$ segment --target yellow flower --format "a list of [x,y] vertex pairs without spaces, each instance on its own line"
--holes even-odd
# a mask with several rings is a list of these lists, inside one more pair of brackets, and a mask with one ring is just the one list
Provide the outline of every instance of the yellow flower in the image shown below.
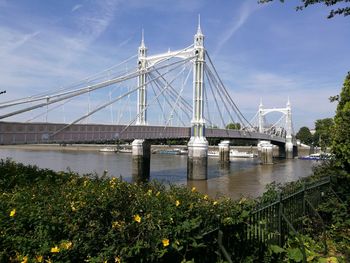
[[134,216],[134,221],[138,222],[139,224],[141,222],[141,218],[138,214]]
[[177,208],[180,204],[181,204],[179,200],[178,201],[177,199],[175,204]]
[[67,250],[71,248],[72,246],[72,242],[68,241],[66,242],[61,243],[60,247],[63,249],[67,249]]
[[51,253],[57,253],[61,250],[56,246],[51,248]]
[[88,184],[88,180],[84,180],[83,186],[86,187]]
[[121,227],[122,226],[122,222],[117,221],[113,221],[115,222],[112,222],[112,228],[116,229]]
[[121,263],[121,258],[117,256],[116,258],[115,256],[115,263]]
[[196,187],[192,187],[191,191],[194,192],[196,191]]
[[147,195],[151,196],[152,194],[152,190],[150,188],[147,192]]
[[13,209],[10,213],[10,217],[14,217],[16,213],[16,209]]
[[69,205],[71,205],[71,209],[73,212],[77,210],[75,206],[74,207],[74,202],[70,202],[72,203]]
[[21,263],[27,263],[28,259],[27,255],[26,257],[25,255],[22,259]]
[[240,198],[242,199],[239,201],[239,205],[240,204],[244,203],[247,199],[243,197],[244,198]]
[[43,256],[39,255],[41,256],[36,256],[36,261],[40,263],[41,262],[43,262]]
[[206,200],[208,199],[208,195],[204,195],[203,199]]
[[166,238],[162,240],[162,243],[164,247],[165,247],[169,246],[169,242],[170,244],[169,239],[166,239]]
[[157,198],[160,194],[160,193],[159,190],[156,194]]
[[214,206],[218,204],[217,200],[216,202],[215,200],[213,203]]
[[110,179],[109,183],[111,188],[114,188],[117,182],[117,180],[114,176],[112,179]]

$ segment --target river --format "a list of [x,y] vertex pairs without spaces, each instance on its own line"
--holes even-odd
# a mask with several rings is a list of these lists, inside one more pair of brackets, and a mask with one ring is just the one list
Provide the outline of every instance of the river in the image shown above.
[[[151,157],[151,180],[155,179],[167,183],[186,185],[189,187],[196,187],[198,191],[205,193],[212,197],[227,196],[235,199],[245,196],[256,197],[260,195],[264,192],[266,185],[274,181],[281,183],[292,181],[310,175],[315,162],[295,159],[291,160],[275,160],[275,164],[271,165],[261,165],[256,158],[248,159],[235,159],[231,162],[229,167],[222,168],[218,163],[218,159],[213,158],[209,158],[208,163],[208,180],[204,181],[187,181],[186,176],[187,156],[179,155],[173,155],[153,154]],[[130,154],[120,153],[105,153],[81,151],[62,151],[40,150],[12,149],[0,148],[0,158],[11,158],[17,162],[21,162],[25,164],[34,164],[42,168],[49,168],[58,171],[65,171],[70,170],[81,174],[88,173],[96,173],[101,175],[105,170],[109,176],[121,177],[127,181],[132,181],[131,173],[132,159]]]

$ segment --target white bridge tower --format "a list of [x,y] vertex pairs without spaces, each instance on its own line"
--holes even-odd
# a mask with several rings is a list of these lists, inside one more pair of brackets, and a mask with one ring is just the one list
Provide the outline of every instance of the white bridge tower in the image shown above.
[[294,156],[293,134],[292,119],[292,114],[291,105],[288,97],[288,100],[285,108],[279,108],[265,109],[263,106],[262,102],[260,102],[258,114],[258,130],[261,134],[265,132],[264,121],[264,116],[272,112],[277,112],[281,113],[285,115],[285,139],[286,137],[285,150],[286,158],[293,158]]
[[197,32],[194,37],[194,53],[195,57],[193,63],[193,115],[191,123],[192,124],[190,140],[188,144],[188,170],[187,174],[189,180],[203,180],[207,179],[207,166],[208,142],[205,137],[204,104],[204,72],[205,60],[204,37],[200,26],[200,22],[199,20]]

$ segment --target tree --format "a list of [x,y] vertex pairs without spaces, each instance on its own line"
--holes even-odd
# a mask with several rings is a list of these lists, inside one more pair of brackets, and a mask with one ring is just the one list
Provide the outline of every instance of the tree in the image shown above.
[[[331,10],[327,18],[332,18],[336,15],[342,15],[346,16],[350,15],[350,5],[346,6],[348,4],[344,4],[344,2],[350,2],[349,0],[300,0],[301,4],[296,7],[296,10],[303,10],[303,9],[315,4],[321,4],[327,7],[331,6],[335,8]],[[260,0],[257,2],[262,3],[266,3],[274,1],[275,0]],[[339,7],[335,6],[342,3],[343,4]],[[278,0],[283,3],[284,3],[285,0]]]
[[304,126],[305,127],[301,127],[296,135],[296,138],[300,140],[301,142],[306,144],[309,145],[313,142],[313,137],[311,133],[309,128]]
[[339,97],[336,113],[334,120],[334,124],[332,146],[332,151],[335,155],[338,165],[345,169],[349,174],[350,170],[350,73],[349,71],[345,79],[341,93]]
[[316,120],[315,125],[314,143],[316,146],[320,146],[322,149],[326,149],[327,147],[331,146],[332,131],[334,124],[334,122],[332,118],[324,118],[326,119],[322,119]]
[[240,130],[241,128],[241,124],[239,123],[230,123],[228,124],[227,124],[225,128],[227,129],[231,129]]

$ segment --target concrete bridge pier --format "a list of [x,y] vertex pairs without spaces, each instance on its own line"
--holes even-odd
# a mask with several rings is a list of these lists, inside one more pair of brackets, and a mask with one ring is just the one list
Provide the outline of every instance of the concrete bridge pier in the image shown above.
[[285,148],[286,154],[286,158],[289,159],[293,159],[294,157],[294,149],[293,151],[294,146],[292,142],[292,138],[291,136],[287,136],[286,139]]
[[208,156],[208,143],[205,137],[191,137],[191,139],[189,143],[188,144],[188,151],[187,174],[187,179],[190,180],[206,180],[207,178]]
[[298,156],[298,146],[297,145],[293,145],[293,158]]
[[279,153],[278,157],[281,158],[286,158],[286,148],[284,144],[278,146],[279,150]]
[[151,145],[148,141],[139,139],[135,139],[132,143],[132,178],[133,182],[139,183],[146,182],[149,180],[150,174],[150,165],[151,149]]
[[218,146],[219,146],[219,159],[220,163],[224,164],[225,163],[230,163],[230,148],[229,141],[227,140],[223,141],[220,142]]
[[269,142],[271,141],[260,141],[258,145],[259,156],[262,164],[273,164],[273,145]]

